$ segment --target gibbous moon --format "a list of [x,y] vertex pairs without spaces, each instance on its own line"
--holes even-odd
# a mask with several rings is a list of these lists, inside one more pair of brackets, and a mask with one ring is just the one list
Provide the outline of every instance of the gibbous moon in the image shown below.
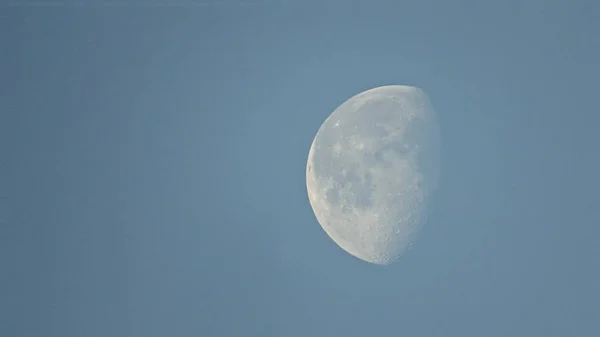
[[318,130],[310,148],[306,171],[306,181],[309,200],[317,220],[333,241],[350,254],[367,262],[385,265],[395,261],[410,248],[425,220],[428,202],[438,183],[440,172],[440,133],[435,112],[426,94],[421,89],[411,86],[393,85],[370,89],[352,97],[335,109]]

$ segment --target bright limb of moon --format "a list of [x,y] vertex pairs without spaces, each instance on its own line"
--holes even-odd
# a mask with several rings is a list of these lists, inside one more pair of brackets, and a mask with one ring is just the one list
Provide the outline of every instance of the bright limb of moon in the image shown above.
[[391,264],[410,248],[425,220],[428,202],[438,183],[440,172],[440,133],[436,115],[427,95],[421,89],[411,86],[393,85],[370,89],[352,97],[335,109],[322,125],[314,138],[309,152],[306,173],[306,181],[309,200],[318,222],[333,241],[347,252],[365,261],[377,264]]

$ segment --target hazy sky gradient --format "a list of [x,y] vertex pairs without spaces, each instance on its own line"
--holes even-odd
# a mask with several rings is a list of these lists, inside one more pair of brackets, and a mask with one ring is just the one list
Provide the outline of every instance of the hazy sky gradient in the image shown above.
[[[256,336],[559,337],[600,336],[600,251],[599,238],[600,142],[598,104],[600,5],[593,1],[417,1],[348,2],[337,0],[316,3],[266,2],[261,5],[221,5],[172,8],[143,6],[0,6],[0,149],[4,191],[0,229],[0,337],[227,337]],[[416,85],[426,91],[438,113],[442,134],[442,177],[431,216],[412,252],[389,268],[370,265],[347,254],[332,242],[317,223],[306,196],[305,165],[311,141],[322,122],[342,101],[364,90],[386,84]]]

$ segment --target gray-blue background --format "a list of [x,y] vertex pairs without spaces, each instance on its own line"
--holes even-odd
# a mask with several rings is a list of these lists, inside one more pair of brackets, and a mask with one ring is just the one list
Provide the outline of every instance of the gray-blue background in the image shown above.
[[[348,2],[339,0],[299,4],[219,5],[170,7],[132,6],[15,6],[15,1],[0,6],[2,218],[0,224],[0,337],[73,337],[382,336],[531,337],[600,336],[599,196],[598,79],[600,75],[600,8],[596,1],[430,1]],[[413,251],[387,269],[367,264],[343,252],[324,233],[314,218],[305,193],[305,163],[312,138],[328,114],[351,95],[387,83],[417,85],[428,93],[439,115],[443,145],[442,178],[430,219]]]

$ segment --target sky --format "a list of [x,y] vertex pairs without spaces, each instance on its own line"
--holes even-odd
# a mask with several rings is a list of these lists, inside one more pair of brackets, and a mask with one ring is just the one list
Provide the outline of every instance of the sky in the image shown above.
[[[41,2],[0,0],[0,337],[182,337],[295,336],[526,337],[600,336],[599,173],[600,169],[598,95],[600,72],[600,5],[593,1],[340,1],[177,2],[87,1]],[[387,268],[369,264],[342,251],[321,229],[308,202],[304,171],[311,141],[323,121],[342,102],[365,89],[388,84],[414,85],[426,91],[438,114],[442,142],[441,179],[427,221],[412,251]]]

